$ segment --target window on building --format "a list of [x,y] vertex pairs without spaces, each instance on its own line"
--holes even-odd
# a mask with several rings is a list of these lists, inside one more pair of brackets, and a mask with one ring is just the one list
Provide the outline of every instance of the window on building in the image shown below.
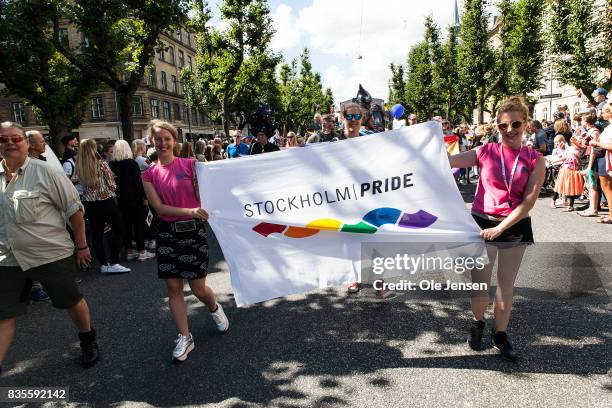
[[192,57],[190,56],[188,56],[188,63],[189,71],[191,72],[193,70],[192,63]]
[[22,102],[14,102],[12,104],[13,118],[14,122],[20,123],[22,124],[26,122],[25,110],[24,105]]
[[[183,116],[184,122],[189,123],[190,123],[189,111],[187,107],[188,106],[183,105]],[[192,122],[191,122],[192,124],[194,123]]]
[[168,91],[167,76],[165,71],[161,71],[161,85],[162,89]]
[[198,116],[197,110],[194,108],[192,108],[191,113],[191,118],[192,124],[196,125],[200,125],[199,121]]
[[158,59],[162,61],[165,61],[165,46],[162,42],[158,51]]
[[171,119],[170,105],[168,101],[163,101],[163,107],[164,119],[168,121],[172,120]]
[[64,27],[60,27],[58,33],[60,42],[65,46],[69,46],[69,39],[68,32],[68,28]]
[[151,117],[154,118],[159,118],[159,111],[158,100],[155,98],[151,98]]
[[174,48],[172,47],[168,47],[168,62],[171,64],[175,64]]
[[174,120],[176,121],[180,121],[181,119],[181,114],[180,107],[178,103],[174,103],[173,105],[174,115]]
[[152,87],[156,87],[156,72],[155,67],[149,67],[148,71],[147,82],[148,86]]
[[543,119],[547,121],[548,121],[548,108],[543,108]]
[[143,103],[142,96],[136,96],[133,98],[132,105],[132,110],[133,116],[138,117],[142,117],[143,115]]
[[207,117],[204,112],[205,111],[200,110],[199,112],[200,124],[205,126],[209,125],[209,121]]
[[171,75],[172,86],[172,90],[174,93],[178,93],[178,83],[177,78],[175,75]]
[[573,110],[574,115],[578,114],[582,111],[581,104],[580,102],[576,102],[574,105]]
[[176,36],[179,42],[182,42],[182,32],[180,28],[178,30],[177,28]]
[[91,100],[91,115],[92,119],[100,119],[104,117],[104,108],[103,101],[102,97],[92,97]]
[[178,66],[179,68],[183,68],[185,62],[184,57],[184,52],[181,50],[179,50],[178,53]]
[[189,46],[191,46],[191,36],[189,31],[186,31],[186,44]]

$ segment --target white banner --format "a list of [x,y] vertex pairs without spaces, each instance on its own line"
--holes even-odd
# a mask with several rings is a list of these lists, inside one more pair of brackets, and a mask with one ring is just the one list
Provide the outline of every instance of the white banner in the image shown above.
[[333,143],[324,143],[232,160],[198,163],[197,170],[202,207],[210,213],[209,222],[220,244],[229,267],[237,305],[241,306],[284,296],[360,280],[361,243],[390,242],[451,242],[474,243],[478,249],[473,256],[481,256],[484,251],[479,228],[473,220],[455,184],[447,158],[441,126],[436,121]]

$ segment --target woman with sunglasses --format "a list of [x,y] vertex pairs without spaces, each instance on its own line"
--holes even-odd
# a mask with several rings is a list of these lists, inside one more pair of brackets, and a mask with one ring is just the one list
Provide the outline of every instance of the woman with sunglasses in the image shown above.
[[[486,283],[489,287],[494,261],[498,258],[497,288],[494,303],[494,327],[491,332],[491,346],[497,348],[504,359],[516,362],[517,356],[511,345],[506,331],[509,323],[512,305],[513,287],[527,245],[534,242],[529,212],[535,204],[544,181],[546,162],[540,153],[527,146],[522,146],[522,140],[528,120],[528,108],[522,97],[509,97],[503,104],[497,114],[497,125],[501,138],[501,143],[489,143],[479,148],[450,157],[451,168],[463,168],[477,165],[480,176],[476,193],[472,207],[472,213],[475,220],[482,229],[481,236],[487,243],[487,250],[490,262],[483,270],[474,269],[471,274],[474,283]],[[485,314],[489,303],[488,290],[471,292],[471,307],[474,317],[468,338],[468,345],[475,350],[482,350],[482,338],[485,326]]]
[[174,361],[185,361],[194,347],[194,339],[189,330],[187,307],[184,296],[184,280],[188,280],[191,291],[198,299],[206,305],[217,327],[218,333],[225,333],[229,328],[229,322],[213,291],[206,283],[208,264],[208,249],[205,222],[208,218],[208,213],[201,208],[195,173],[195,159],[176,157],[174,153],[178,135],[176,128],[167,122],[155,120],[150,123],[150,135],[158,155],[158,161],[142,174],[144,191],[150,204],[158,214],[157,242],[158,278],[165,280],[168,294],[170,311],[179,332],[173,354]]

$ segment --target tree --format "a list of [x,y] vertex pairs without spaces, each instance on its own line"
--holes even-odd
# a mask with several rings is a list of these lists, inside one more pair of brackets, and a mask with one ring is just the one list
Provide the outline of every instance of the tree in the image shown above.
[[389,95],[388,100],[389,105],[400,104],[404,106],[406,112],[411,110],[405,100],[405,77],[404,68],[402,64],[394,65],[396,64],[391,63],[389,67],[391,72],[391,77],[389,81]]
[[281,58],[270,51],[269,45],[274,32],[268,6],[264,0],[224,0],[220,6],[221,18],[228,26],[222,30],[209,26],[211,15],[204,1],[198,0],[196,11],[198,41],[195,67],[192,80],[189,84],[190,90],[195,96],[196,104],[207,107],[212,112],[217,111],[222,123],[225,133],[229,134],[230,124],[243,125],[261,101],[275,89],[274,80],[274,71]]
[[[140,85],[156,49],[162,48],[158,38],[162,33],[171,31],[183,25],[187,20],[188,0],[80,0],[75,2],[48,2],[57,6],[52,40],[56,48],[84,75],[95,81],[100,81],[117,92],[123,137],[130,142],[133,138],[132,104],[134,94]],[[84,40],[78,45],[68,46],[62,41],[59,32],[62,17],[68,18],[82,34]]]
[[305,48],[300,56],[299,70],[297,59],[290,63],[281,65],[278,83],[280,103],[278,115],[279,123],[285,133],[289,130],[302,131],[306,130],[313,121],[313,117],[316,112],[329,113],[334,104],[334,99],[331,89],[323,90],[320,74],[313,72],[309,57],[309,51]]
[[40,121],[48,125],[51,144],[58,155],[64,149],[59,140],[74,128],[78,128],[82,122],[88,95],[95,87],[97,83],[79,72],[56,50],[49,38],[56,15],[56,9],[46,1],[17,0],[0,2],[0,82],[6,86],[6,92],[24,98],[29,102]]
[[591,93],[599,85],[609,90],[612,85],[612,77],[605,78],[603,71],[612,69],[612,50],[610,46],[612,26],[612,2],[608,0],[594,2],[579,0],[549,0],[551,15],[548,34],[551,39],[551,58],[555,65],[558,79],[562,82],[573,86],[581,91],[590,101],[594,102]]
[[464,98],[461,97],[462,91],[459,81],[458,59],[458,27],[454,25],[448,26],[448,34],[446,42],[443,47],[443,60],[442,67],[443,71],[442,78],[442,90],[445,102],[446,112],[447,119],[454,122],[460,120],[458,118],[469,119],[469,113],[466,118],[465,109],[461,109],[465,106]]
[[458,65],[459,75],[459,82],[464,92],[461,96],[467,104],[466,108],[471,109],[478,107],[479,115],[479,123],[483,122],[486,101],[490,95],[487,89],[493,90],[495,88],[490,86],[496,79],[492,77],[493,53],[489,40],[488,20],[490,15],[485,11],[488,5],[488,0],[466,0],[464,6],[464,12],[461,19],[461,26],[459,36]]
[[435,89],[433,82],[433,75],[430,62],[430,57],[429,48],[427,42],[423,41],[413,46],[408,54],[407,65],[407,79],[405,87],[405,98],[407,105],[411,106],[419,118],[430,118],[435,116],[435,112],[440,106],[435,102],[436,96],[434,95]]

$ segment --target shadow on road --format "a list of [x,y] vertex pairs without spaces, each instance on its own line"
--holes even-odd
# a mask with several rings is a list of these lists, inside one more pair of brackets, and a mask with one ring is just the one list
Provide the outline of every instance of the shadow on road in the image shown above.
[[[224,298],[224,306],[232,322],[231,332],[221,337],[215,333],[205,310],[191,297],[191,321],[196,347],[188,361],[180,365],[170,364],[169,357],[175,331],[168,315],[165,299],[150,293],[134,293],[139,302],[124,303],[124,295],[92,300],[99,312],[104,302],[107,314],[98,323],[103,359],[95,368],[85,371],[78,367],[76,342],[66,349],[66,336],[74,330],[60,312],[32,313],[31,320],[21,331],[8,363],[12,368],[0,381],[2,385],[70,385],[73,401],[105,405],[128,401],[144,402],[157,406],[212,403],[232,399],[245,402],[266,404],[277,399],[316,406],[326,403],[347,404],[350,399],[344,377],[356,374],[371,375],[370,385],[384,387],[393,381],[378,371],[393,368],[450,368],[500,371],[512,376],[523,376],[533,373],[588,375],[607,373],[609,366],[612,323],[605,299],[590,305],[541,300],[547,294],[519,288],[511,329],[516,349],[521,351],[522,361],[515,365],[505,363],[490,353],[478,354],[463,347],[470,317],[467,302],[458,300],[445,302],[412,301],[404,303],[368,302],[361,298],[348,298],[334,290],[307,295],[299,300],[281,299],[241,309],[234,308],[231,297]],[[299,388],[294,381],[305,376],[320,377],[314,388]],[[431,338],[429,342],[417,341],[424,336]],[[337,396],[341,390],[346,390],[344,399]]]

